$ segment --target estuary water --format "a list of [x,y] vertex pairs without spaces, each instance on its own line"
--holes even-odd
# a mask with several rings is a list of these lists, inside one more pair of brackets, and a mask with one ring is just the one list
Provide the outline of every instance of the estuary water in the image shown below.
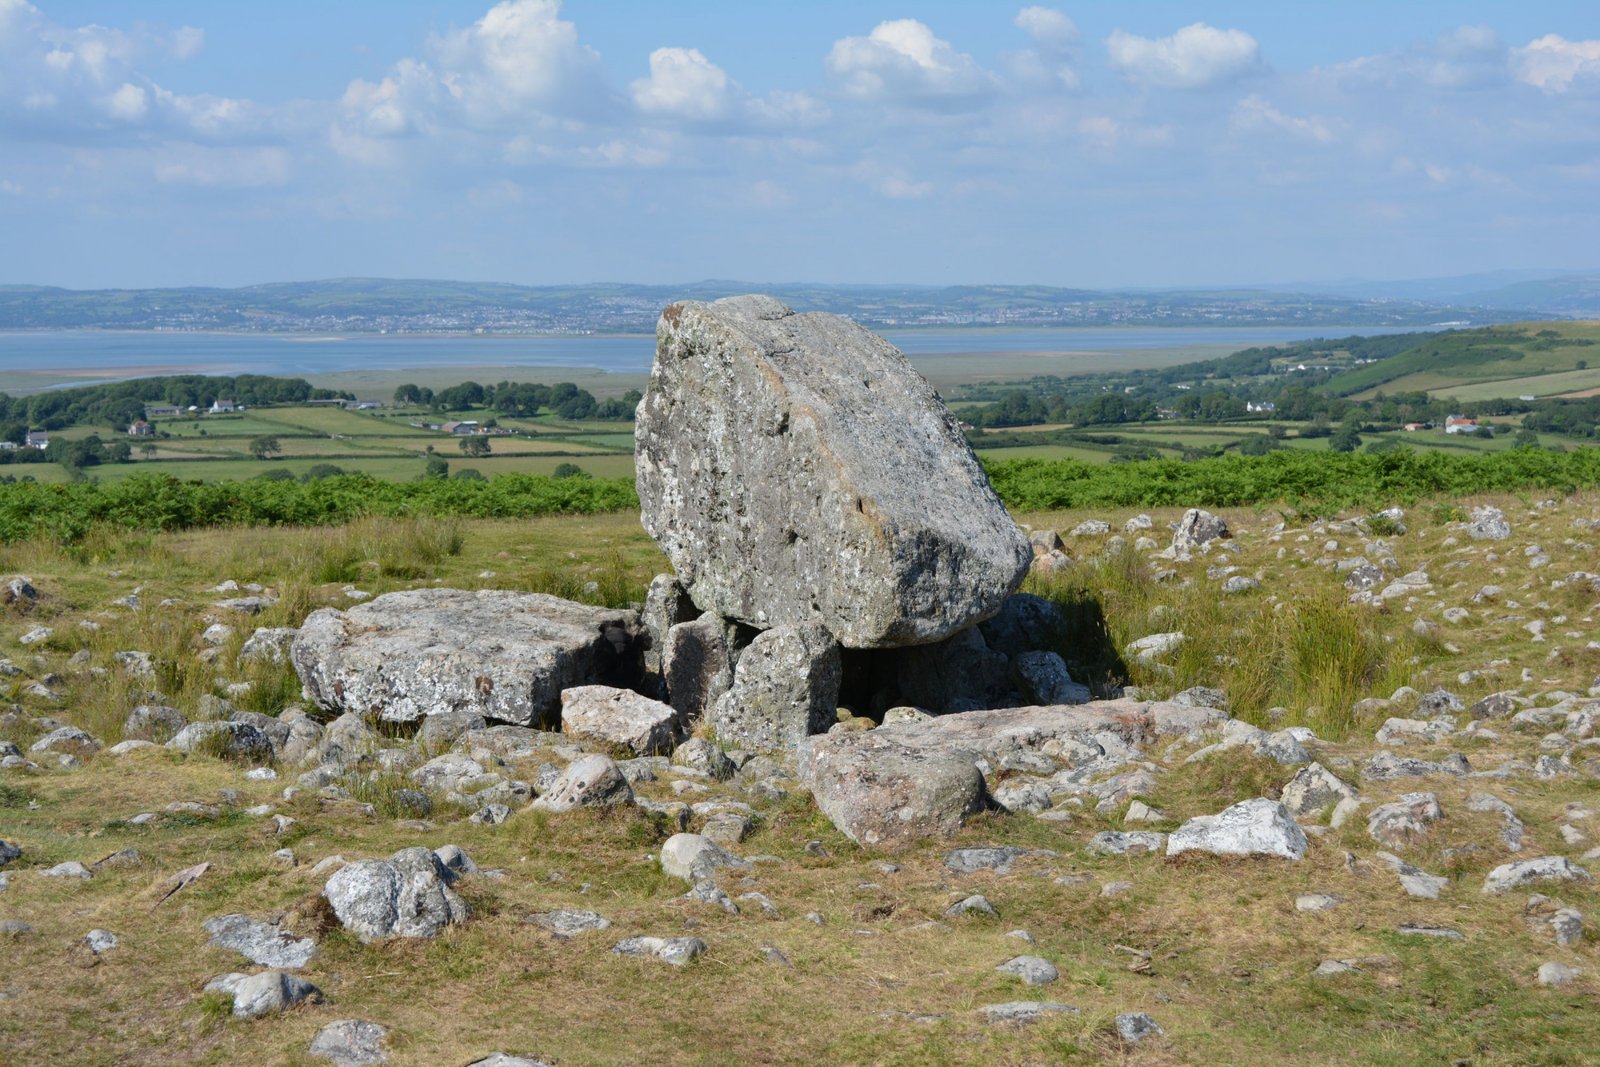
[[[417,335],[310,335],[62,330],[0,332],[0,391],[6,390],[8,374],[58,376],[63,384],[172,373],[236,374],[247,373],[292,377],[365,370],[450,367],[593,368],[617,374],[647,374],[653,357],[654,337],[646,335],[506,336]],[[884,336],[913,358],[985,353],[1101,353],[1214,346],[1246,347],[1324,337],[1403,332],[1384,327],[974,328],[953,327],[883,331]]]

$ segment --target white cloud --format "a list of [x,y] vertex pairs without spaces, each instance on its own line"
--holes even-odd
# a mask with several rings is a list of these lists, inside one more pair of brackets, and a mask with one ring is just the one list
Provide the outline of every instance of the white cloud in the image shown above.
[[143,88],[129,83],[125,83],[105,98],[104,105],[108,114],[117,119],[129,122],[135,122],[143,118],[148,110],[148,95]]
[[928,26],[912,18],[882,22],[866,37],[847,37],[835,41],[825,61],[826,68],[848,95],[867,100],[947,108],[968,106],[991,94],[995,79],[968,54],[957,52],[947,41],[937,38]]
[[649,56],[650,76],[630,84],[635,105],[643,112],[701,121],[717,120],[726,116],[739,89],[722,69],[710,61],[698,49],[658,48]]
[[1167,37],[1156,39],[1141,37],[1117,29],[1106,41],[1111,65],[1131,81],[1142,86],[1158,88],[1198,89],[1234,80],[1262,66],[1258,43],[1249,33],[1235,29],[1218,29],[1199,21]]
[[205,30],[193,27],[184,26],[173,32],[169,46],[172,53],[177,59],[188,59],[202,51],[205,43]]
[[550,113],[591,113],[609,94],[605,92],[599,53],[579,42],[576,24],[559,18],[560,0],[503,0],[470,27],[445,33],[431,42],[443,72],[444,83],[469,110],[483,115],[516,113],[531,108]]
[[89,135],[116,130],[120,136],[149,132],[200,138],[239,135],[254,114],[243,102],[207,96],[184,96],[162,88],[139,69],[139,58],[153,50],[183,58],[195,54],[204,42],[202,32],[186,28],[164,35],[145,30],[128,32],[96,25],[71,28],[51,22],[40,10],[21,0],[0,0],[0,129],[19,126],[44,139],[80,140]]
[[1500,36],[1486,27],[1462,26],[1432,41],[1413,45],[1407,49],[1357,58],[1328,69],[1338,81],[1354,86],[1375,86],[1387,89],[1419,84],[1442,90],[1474,90],[1501,86],[1507,82],[1510,53]]
[[0,194],[11,196],[20,196],[25,192],[24,187],[20,184],[7,179],[0,179]]
[[1030,6],[1020,10],[1013,20],[1014,24],[1031,38],[1039,48],[1059,53],[1068,51],[1077,43],[1079,35],[1076,25],[1063,12],[1042,6]]
[[1551,93],[1566,92],[1578,81],[1587,80],[1600,84],[1600,39],[1571,41],[1557,34],[1549,34],[1511,52],[1512,67],[1519,80]]
[[1303,118],[1289,115],[1279,110],[1258,94],[1253,94],[1236,103],[1231,120],[1235,128],[1244,130],[1279,129],[1301,138],[1325,144],[1334,142],[1336,137],[1329,125],[1322,119],[1315,117]]

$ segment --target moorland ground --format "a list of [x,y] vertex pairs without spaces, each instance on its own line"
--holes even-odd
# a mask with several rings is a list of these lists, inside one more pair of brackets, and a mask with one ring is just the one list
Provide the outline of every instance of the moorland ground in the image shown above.
[[[1396,687],[1447,688],[1464,702],[1509,689],[1544,707],[1587,691],[1600,667],[1593,587],[1568,576],[1592,565],[1600,494],[1429,500],[1396,525],[1373,524],[1370,508],[1322,521],[1268,506],[1221,510],[1235,532],[1230,549],[1185,563],[1152,565],[1119,509],[1018,514],[1027,526],[1064,531],[1070,563],[1028,585],[1061,605],[1070,624],[1060,649],[1075,672],[1102,688],[1125,681],[1158,698],[1198,684],[1222,689],[1235,716],[1274,729],[1303,723],[1319,734],[1311,753],[1378,803],[1415,788],[1434,791],[1446,817],[1403,854],[1447,883],[1438,901],[1409,898],[1382,864],[1360,818],[1317,836],[1302,863],[1096,855],[1086,845],[1097,831],[1123,829],[1124,809],[1062,804],[1055,820],[995,811],[970,823],[958,838],[887,857],[852,845],[798,791],[780,800],[673,774],[638,786],[641,796],[716,800],[750,801],[756,828],[737,851],[771,856],[750,875],[776,913],[687,902],[653,857],[671,827],[650,812],[518,813],[501,826],[476,825],[440,796],[423,822],[394,802],[405,772],[350,776],[341,791],[284,793],[300,768],[252,781],[241,763],[156,749],[0,774],[0,835],[25,845],[0,896],[0,915],[33,928],[5,944],[0,1059],[20,1063],[307,1063],[310,1037],[334,1018],[367,1018],[387,1026],[393,1063],[466,1062],[500,1047],[557,1063],[1368,1063],[1584,1064],[1600,1039],[1592,941],[1559,949],[1529,924],[1526,893],[1481,895],[1484,872],[1504,860],[1496,814],[1470,811],[1468,794],[1489,788],[1514,804],[1531,840],[1521,856],[1582,852],[1600,801],[1592,774],[1369,781],[1358,777],[1385,717],[1412,713]],[[312,608],[417,585],[544,590],[590,602],[631,603],[664,563],[631,512],[514,521],[374,518],[334,527],[212,529],[148,535],[99,528],[70,545],[38,539],[0,546],[0,572],[30,574],[40,599],[3,619],[0,650],[17,672],[5,680],[21,709],[4,736],[26,750],[50,717],[117,742],[127,712],[153,689],[190,714],[232,682],[238,707],[276,714],[300,699],[294,673],[284,665],[236,666],[234,656],[254,626],[297,625]],[[314,863],[450,842],[499,875],[461,881],[474,918],[432,940],[364,944],[327,920]],[[203,919],[235,911],[284,917],[322,946],[306,972],[328,1001],[254,1021],[233,1020],[204,984],[243,960],[206,942]],[[1177,739],[1149,750],[1157,830],[1281,788],[1297,769],[1241,747],[1185,764],[1195,745]],[[1494,721],[1490,731],[1410,745],[1401,754],[1435,759],[1458,750],[1483,770],[1573,747]],[[1339,560],[1372,557],[1393,577],[1426,570],[1430,583],[1376,606],[1350,603]],[[685,969],[611,955],[612,935],[699,935],[711,952]],[[942,863],[948,848],[981,843],[1036,849],[1010,873],[956,874]],[[611,930],[561,942],[524,919],[554,907],[594,908],[613,921]],[[1023,1027],[988,1024],[980,1007],[1015,1000],[1056,1000],[1080,1010]],[[1128,640],[1177,630],[1191,637],[1166,666],[1122,661]],[[252,618],[216,607],[220,582],[260,583],[277,601]],[[1515,532],[1499,543],[1465,537],[1460,521],[1480,502],[1502,506]],[[1062,973],[1055,985],[1028,987],[994,968],[1022,951],[1048,958]],[[1126,1048],[1108,1029],[1113,1015],[1146,1010],[1166,1035]],[[136,864],[98,868],[91,880],[40,876],[58,861],[94,861],[133,848]],[[1542,889],[1591,916],[1599,900],[1591,883]],[[1550,959],[1582,967],[1576,983],[1548,989],[1533,976]],[[211,870],[158,907],[172,873],[208,861]],[[967,893],[985,894],[999,917],[945,915]],[[1261,579],[1258,588],[1223,595],[1219,568]],[[81,943],[92,927],[114,931],[121,945],[100,955]],[[115,652],[150,652],[154,675],[129,674]],[[199,635],[215,620],[235,630],[211,657]],[[1315,892],[1341,901],[1328,911],[1297,911],[1296,898]],[[1313,974],[1323,959],[1353,960],[1358,969],[1332,979]],[[1457,930],[1464,941],[1403,934],[1405,924]],[[295,820],[282,830],[246,809],[262,803]],[[1162,543],[1178,509],[1146,510]],[[1085,519],[1106,519],[1111,532],[1071,534]],[[19,638],[42,626],[51,636],[24,646]]]

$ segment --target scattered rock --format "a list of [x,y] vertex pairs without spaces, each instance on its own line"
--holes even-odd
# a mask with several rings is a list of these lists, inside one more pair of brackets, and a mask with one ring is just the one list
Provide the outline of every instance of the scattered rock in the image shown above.
[[283,1011],[306,1000],[318,1001],[322,999],[321,991],[310,982],[279,970],[270,970],[248,976],[236,973],[223,976],[208,983],[205,990],[225,993],[233,998],[232,1015],[237,1018],[254,1018]]
[[997,972],[1021,979],[1026,984],[1032,986],[1046,985],[1055,982],[1059,977],[1059,970],[1049,961],[1037,956],[1024,955],[1015,957],[995,967]]
[[390,859],[360,861],[341,867],[328,881],[324,893],[340,922],[366,942],[388,937],[433,937],[448,925],[466,921],[470,908],[450,886],[455,876],[430,849],[415,846],[395,853]]
[[1442,812],[1434,793],[1406,793],[1396,801],[1376,807],[1369,815],[1367,829],[1369,835],[1375,840],[1392,848],[1402,848],[1420,839],[1431,825],[1442,818]]
[[243,914],[228,914],[206,920],[203,926],[210,936],[212,946],[238,952],[260,966],[291,970],[304,968],[315,955],[317,947],[311,938],[297,939],[277,924],[253,919]]
[[1375,857],[1395,871],[1405,892],[1409,897],[1424,899],[1438,899],[1440,892],[1449,883],[1446,878],[1429,874],[1388,852],[1378,851]]
[[1357,791],[1316,761],[1298,770],[1282,790],[1281,802],[1295,817],[1306,817],[1318,814],[1344,801],[1356,799]]
[[308,1049],[308,1054],[313,1058],[329,1060],[337,1067],[362,1067],[388,1062],[383,1043],[389,1031],[381,1025],[363,1020],[348,1019],[336,1021],[325,1026],[317,1032]]
[[1172,558],[1183,560],[1190,558],[1194,551],[1201,550],[1214,541],[1231,538],[1232,534],[1223,519],[1207,511],[1192,507],[1182,517],[1176,525],[1168,553]]
[[1532,859],[1516,861],[1499,866],[1490,872],[1484,883],[1482,892],[1486,895],[1499,894],[1534,883],[1553,882],[1590,882],[1592,878],[1588,871],[1562,856],[1546,856]]
[[202,721],[184,725],[165,747],[189,754],[201,753],[246,762],[270,761],[276,756],[270,739],[262,730],[247,722],[223,721]]
[[600,685],[571,687],[560,694],[562,732],[579,740],[609,746],[635,756],[670,753],[675,744],[678,724],[678,712],[671,706],[632,691]]
[[1078,1014],[1078,1009],[1056,1002],[1020,1001],[985,1006],[980,1009],[989,1024],[1005,1024],[1026,1025],[1034,1023],[1050,1015],[1063,1014]]
[[1470,522],[1466,525],[1466,533],[1475,540],[1505,540],[1511,536],[1512,530],[1502,511],[1494,506],[1481,506],[1473,509]]
[[987,898],[980,894],[973,894],[958,901],[945,910],[944,915],[948,917],[958,917],[971,914],[975,914],[991,918],[998,918],[998,913]]
[[592,911],[563,909],[527,915],[527,921],[547,931],[559,939],[569,939],[585,933],[606,929],[612,925],[610,920]]
[[1579,978],[1584,973],[1582,968],[1571,966],[1552,961],[1541,964],[1537,972],[1537,981],[1540,986],[1559,987],[1569,984]]
[[1196,817],[1185,823],[1167,838],[1167,856],[1173,856],[1192,851],[1228,856],[1269,856],[1299,861],[1307,849],[1307,839],[1286,808],[1279,802],[1263,798],[1240,802],[1213,816]]
[[681,833],[674,835],[664,843],[660,851],[660,861],[663,872],[669,876],[681,879],[694,885],[707,881],[721,868],[748,869],[751,864],[725,850],[708,838],[695,834]]
[[590,755],[574,760],[559,776],[547,791],[541,794],[533,806],[539,809],[559,813],[582,807],[609,807],[634,804],[634,796],[630,785],[615,761],[604,755]]
[[72,756],[84,760],[101,749],[102,743],[96,738],[79,728],[68,726],[61,726],[42,736],[29,747],[29,752],[35,755],[49,753]]
[[1095,834],[1090,840],[1087,847],[1089,852],[1106,855],[1139,855],[1159,853],[1166,843],[1167,834],[1145,831],[1124,832],[1105,831]]
[[1152,1037],[1162,1036],[1165,1032],[1152,1017],[1145,1013],[1122,1013],[1115,1017],[1114,1024],[1117,1034],[1126,1044],[1133,1045]]
[[956,874],[969,874],[984,870],[999,874],[1009,873],[1017,859],[1028,854],[1028,850],[1015,847],[972,847],[953,850],[945,855],[944,866]]
[[695,937],[662,938],[643,936],[625,938],[613,946],[612,953],[619,955],[640,958],[653,958],[677,967],[685,966],[709,950],[705,942]]

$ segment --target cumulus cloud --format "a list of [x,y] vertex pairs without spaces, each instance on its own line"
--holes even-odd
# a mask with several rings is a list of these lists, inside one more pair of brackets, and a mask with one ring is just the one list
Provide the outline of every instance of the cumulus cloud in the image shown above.
[[1076,25],[1060,11],[1042,6],[1024,7],[1012,20],[1031,40],[1034,47],[1006,55],[1005,60],[1008,74],[1013,82],[1022,88],[1038,90],[1059,89],[1078,90],[1081,78],[1069,60],[1074,58],[1079,35]]
[[654,50],[649,57],[650,75],[631,83],[630,90],[635,107],[646,116],[692,123],[723,123],[739,125],[809,125],[825,120],[829,111],[808,94],[778,90],[760,99],[750,94],[717,65],[695,48],[667,47]]
[[1275,129],[1289,133],[1299,138],[1325,144],[1334,142],[1337,136],[1324,120],[1314,117],[1298,117],[1287,114],[1279,110],[1258,94],[1252,94],[1237,103],[1232,113],[1231,120],[1235,129],[1250,130]]
[[1258,43],[1249,33],[1235,29],[1218,29],[1198,21],[1164,38],[1146,38],[1118,30],[1113,32],[1107,42],[1110,65],[1131,82],[1146,88],[1197,89],[1232,81],[1261,67],[1261,60]]
[[576,25],[560,18],[560,0],[506,0],[493,6],[475,23],[428,39],[428,59],[403,58],[378,82],[356,79],[349,83],[340,103],[340,123],[332,142],[348,157],[373,161],[393,158],[392,153],[374,150],[369,141],[432,132],[448,126],[487,130],[506,129],[534,122],[591,119],[612,109],[615,97],[604,81],[598,52],[579,41]]
[[1581,81],[1600,85],[1600,39],[1571,41],[1555,33],[1531,41],[1526,47],[1513,49],[1511,55],[1512,67],[1518,80],[1552,93],[1565,92]]
[[244,102],[209,96],[184,96],[164,89],[139,70],[140,58],[155,49],[183,59],[196,53],[203,44],[204,34],[187,27],[167,36],[153,31],[128,32],[96,25],[75,28],[58,25],[25,0],[0,0],[0,127],[24,130],[34,137],[69,140],[104,131],[124,135],[148,132],[209,138],[239,132],[252,112]]
[[714,120],[726,116],[737,87],[724,71],[705,57],[697,48],[658,48],[649,56],[650,76],[632,83],[631,88],[634,101],[641,111],[696,120]]
[[289,180],[292,170],[289,153],[280,147],[246,147],[183,145],[165,145],[154,167],[154,176],[161,183],[207,187],[252,188],[283,185]]
[[1014,24],[1031,38],[1038,48],[1058,53],[1064,53],[1076,45],[1079,36],[1077,27],[1064,13],[1051,8],[1040,6],[1030,6],[1020,10],[1013,20]]
[[993,92],[995,79],[968,54],[956,51],[950,43],[938,38],[928,26],[912,18],[881,22],[867,37],[845,37],[834,42],[824,64],[846,93],[859,99],[947,109],[971,106]]

